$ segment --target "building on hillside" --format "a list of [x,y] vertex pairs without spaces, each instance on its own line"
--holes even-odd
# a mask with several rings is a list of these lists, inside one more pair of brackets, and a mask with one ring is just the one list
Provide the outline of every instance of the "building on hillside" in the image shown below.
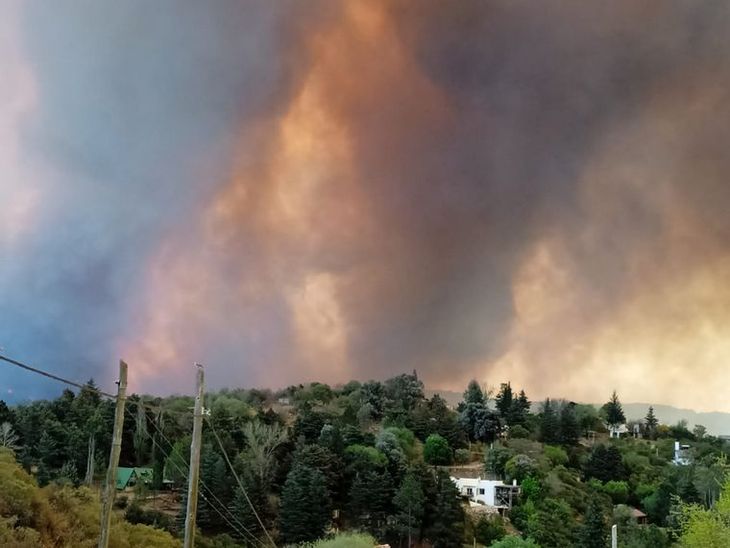
[[632,517],[638,525],[646,525],[648,522],[648,517],[645,513],[638,509],[634,507],[629,507],[631,512]]
[[629,434],[629,430],[626,424],[610,425],[606,423],[606,427],[609,433],[609,438],[619,438],[623,435]]
[[451,479],[457,487],[460,495],[469,499],[471,502],[500,509],[510,509],[519,494],[519,488],[514,481],[513,485],[506,484],[499,480],[490,480],[479,477],[457,477],[451,476]]
[[116,490],[125,490],[133,487],[139,483],[147,485],[151,485],[153,476],[153,472],[152,468],[134,467],[136,468],[121,467],[117,467]]
[[673,464],[678,465],[687,465],[691,464],[690,446],[685,444],[680,444],[679,440],[674,442],[674,455],[672,460]]

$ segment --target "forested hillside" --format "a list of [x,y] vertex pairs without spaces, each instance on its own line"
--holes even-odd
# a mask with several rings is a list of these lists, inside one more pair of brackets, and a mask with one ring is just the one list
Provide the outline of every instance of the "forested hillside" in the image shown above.
[[[610,524],[618,524],[620,547],[725,546],[730,492],[721,496],[728,469],[728,443],[706,434],[702,428],[660,424],[652,411],[619,439],[609,439],[607,431],[626,422],[622,406],[615,392],[602,408],[547,399],[535,414],[529,396],[506,383],[491,394],[473,380],[454,409],[439,396],[425,397],[423,385],[414,372],[389,379],[334,387],[319,383],[295,386],[276,392],[265,390],[224,390],[206,395],[198,514],[199,546],[223,547],[306,544],[330,537],[332,546],[372,545],[376,540],[394,546],[455,547],[474,546],[608,547]],[[18,546],[95,546],[98,529],[98,490],[107,466],[114,406],[91,382],[77,394],[67,389],[58,398],[9,407],[0,402],[0,544]],[[193,399],[186,396],[163,398],[134,395],[127,400],[120,467],[152,470],[148,479],[124,486],[117,494],[113,546],[178,546],[186,497]],[[520,486],[512,508],[501,514],[463,499],[451,477],[466,472]],[[685,445],[686,465],[673,464],[675,440]]]

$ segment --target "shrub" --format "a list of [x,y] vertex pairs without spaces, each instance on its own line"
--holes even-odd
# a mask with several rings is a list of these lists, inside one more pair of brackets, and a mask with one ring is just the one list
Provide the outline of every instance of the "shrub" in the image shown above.
[[513,457],[505,464],[505,475],[508,481],[516,480],[519,484],[528,476],[533,474],[536,470],[535,461],[526,455],[519,454]]
[[456,449],[454,455],[454,460],[456,464],[466,464],[470,462],[471,456],[470,451],[466,449]]
[[529,438],[530,432],[523,426],[518,424],[511,427],[509,431],[509,439],[524,439]]
[[602,491],[610,497],[614,504],[625,504],[628,500],[629,492],[629,488],[627,483],[623,481],[615,481],[611,480],[602,486]]
[[426,440],[423,452],[425,462],[429,464],[438,465],[447,465],[451,463],[452,457],[452,451],[446,439],[437,434],[431,434]]
[[174,530],[174,524],[172,519],[167,515],[161,512],[153,510],[145,510],[135,501],[129,505],[125,513],[125,519],[132,524],[137,524],[146,525],[170,531]]
[[486,546],[491,546],[493,542],[501,539],[506,535],[506,530],[500,517],[489,518],[484,516],[480,518],[475,527],[475,537],[478,542]]
[[485,461],[485,468],[486,472],[493,474],[501,478],[505,476],[505,465],[515,454],[513,450],[505,447],[495,445],[494,447],[488,450]]
[[312,543],[300,545],[300,548],[372,548],[376,543],[374,538],[368,535],[355,533],[342,533],[330,539],[325,539]]
[[127,508],[128,504],[129,501],[127,496],[125,495],[120,495],[115,498],[114,503],[114,508],[119,509],[123,509]]
[[490,545],[490,548],[541,548],[536,544],[530,539],[524,539],[520,537],[514,536],[508,536]]
[[563,448],[554,446],[546,445],[544,448],[544,455],[549,461],[553,467],[562,465],[566,465],[568,462],[568,456],[566,452]]

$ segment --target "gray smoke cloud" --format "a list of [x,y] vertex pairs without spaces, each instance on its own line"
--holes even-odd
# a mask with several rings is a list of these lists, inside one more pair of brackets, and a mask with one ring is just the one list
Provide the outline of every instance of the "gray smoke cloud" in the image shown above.
[[[8,308],[0,328],[17,353],[45,363],[62,356],[75,375],[95,374],[119,352],[139,367],[148,388],[186,390],[190,382],[179,375],[193,359],[208,362],[212,386],[290,383],[313,379],[379,378],[416,368],[429,385],[457,387],[473,376],[495,383],[512,378],[538,397],[558,390],[575,399],[603,398],[613,385],[634,399],[647,395],[668,403],[723,407],[721,395],[694,397],[674,388],[683,385],[700,393],[722,376],[728,350],[730,292],[721,283],[729,272],[730,191],[725,183],[730,61],[729,7],[719,2],[584,3],[484,2],[355,2],[338,5],[241,3],[147,5],[133,2],[118,6],[77,3],[49,18],[48,7],[32,3],[24,15],[25,50],[38,86],[38,107],[24,128],[23,141],[29,160],[45,166],[38,226],[13,253],[13,271],[1,278]],[[702,381],[689,378],[689,365],[702,372]]]

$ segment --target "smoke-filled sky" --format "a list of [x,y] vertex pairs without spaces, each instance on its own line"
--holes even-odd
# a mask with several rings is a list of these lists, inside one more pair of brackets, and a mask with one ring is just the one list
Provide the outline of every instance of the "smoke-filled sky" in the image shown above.
[[[730,412],[726,389],[730,376],[730,6],[724,1],[398,1],[350,0],[346,2],[190,1],[127,2],[8,0],[0,8],[0,49],[4,74],[0,97],[0,344],[5,353],[81,381],[91,376],[110,388],[120,356],[129,362],[132,389],[156,393],[192,390],[194,360],[206,363],[208,386],[280,386],[304,381],[382,378],[414,369],[433,388],[461,389],[471,377],[493,386],[509,379],[535,399],[548,396],[603,402],[615,387],[624,401],[646,401]],[[0,397],[37,397],[57,388],[2,366]]]

